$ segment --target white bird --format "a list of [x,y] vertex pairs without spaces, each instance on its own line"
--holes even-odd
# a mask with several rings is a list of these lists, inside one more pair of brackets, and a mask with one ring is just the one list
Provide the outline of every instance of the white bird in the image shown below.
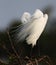
[[32,44],[32,46],[33,48],[35,44],[36,46],[36,42],[39,38],[45,27],[48,19],[48,15],[47,14],[43,14],[38,8],[33,15],[32,18],[32,23],[33,25],[30,31],[29,30],[30,33],[28,37],[27,36],[26,40],[28,44]]
[[43,12],[38,9],[37,9],[32,16],[30,15],[29,14],[29,19],[28,17],[27,19],[28,15],[26,12],[27,16],[26,17],[24,13],[21,19],[23,20],[21,20],[23,24],[22,24],[14,31],[11,32],[16,32],[15,38],[18,43],[21,41],[22,43],[25,39],[28,45],[29,44],[30,45],[31,43],[33,48],[36,44],[37,39],[38,40],[44,29],[46,25],[48,19],[48,15],[47,14],[43,14]]
[[21,18],[22,25],[23,24],[24,24],[28,22],[29,22],[31,16],[30,13],[26,12],[24,12]]

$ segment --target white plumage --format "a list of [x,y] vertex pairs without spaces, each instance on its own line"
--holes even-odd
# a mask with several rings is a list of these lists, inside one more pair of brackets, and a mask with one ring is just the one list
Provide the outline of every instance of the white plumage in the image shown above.
[[[22,43],[25,39],[27,43],[28,44],[32,44],[32,46],[33,48],[35,44],[36,46],[36,41],[38,40],[46,25],[48,19],[48,15],[47,14],[43,14],[43,12],[38,9],[37,9],[32,16],[27,12],[24,13],[21,19],[23,20],[21,20],[23,24],[19,26],[17,30],[14,30],[17,32],[15,37],[16,41],[19,41],[17,42],[22,41]],[[19,29],[20,29],[20,30],[19,31]]]
[[24,24],[28,22],[29,22],[31,16],[30,13],[26,12],[24,12],[21,19],[22,23]]
[[33,13],[33,18],[31,19],[35,19],[34,18],[36,19],[32,21],[33,23],[33,25],[30,31],[29,30],[30,34],[26,39],[26,40],[28,44],[32,44],[32,48],[35,44],[36,46],[36,42],[39,38],[45,27],[48,19],[48,15],[47,14],[43,14],[40,10],[36,10],[34,14]]

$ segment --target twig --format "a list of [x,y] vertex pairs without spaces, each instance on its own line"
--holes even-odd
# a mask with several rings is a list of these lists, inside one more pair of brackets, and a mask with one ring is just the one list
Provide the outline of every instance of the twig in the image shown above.
[[36,65],[38,65],[38,60],[36,58],[35,61]]
[[51,64],[52,65],[53,65],[53,64],[49,56],[46,55],[46,57],[49,61]]
[[30,59],[29,61],[30,62],[25,65],[33,65],[33,63]]
[[0,63],[8,65],[6,64],[8,63],[4,63],[4,61],[0,59]]
[[11,38],[8,31],[7,32],[8,35],[12,48],[18,59],[20,63],[20,65],[22,65],[20,59],[19,55],[18,55],[17,51],[16,51],[11,39]]
[[[8,50],[5,45],[1,45],[0,46],[2,46],[2,48],[6,50],[9,55],[11,55],[11,54]],[[0,40],[2,44],[3,43],[4,44],[4,42]]]
[[51,65],[49,62],[43,59],[43,61],[44,61],[49,65]]
[[50,58],[48,57],[50,56],[45,55],[47,56],[44,56],[37,61],[39,62],[45,59],[46,58],[49,60],[50,64],[49,64],[46,60],[46,64],[47,63],[50,65],[53,65]]

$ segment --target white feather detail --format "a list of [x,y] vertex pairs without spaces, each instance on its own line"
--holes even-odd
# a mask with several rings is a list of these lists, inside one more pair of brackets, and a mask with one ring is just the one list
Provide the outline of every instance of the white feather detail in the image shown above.
[[[26,39],[27,44],[32,44],[32,47],[34,47],[36,45],[36,42],[39,38],[43,31],[46,25],[48,19],[48,15],[47,14],[43,14],[43,12],[38,9],[35,12],[32,16],[30,15],[30,17],[28,18],[28,20],[26,20],[26,18],[24,19],[24,16],[22,17],[23,19],[22,19],[22,22],[23,24],[20,26],[20,31],[18,26],[18,29],[16,30],[17,33],[16,32],[15,39],[16,39],[16,41],[20,42],[19,41],[22,41],[23,42]],[[26,20],[26,21],[25,20]],[[25,22],[24,21],[25,21]]]
[[26,12],[24,12],[21,18],[22,23],[24,24],[28,22],[29,22],[31,16],[30,13]]

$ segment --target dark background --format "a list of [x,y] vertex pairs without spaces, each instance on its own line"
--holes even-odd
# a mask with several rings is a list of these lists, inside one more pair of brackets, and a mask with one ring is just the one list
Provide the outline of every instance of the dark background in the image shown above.
[[[49,16],[48,22],[45,28],[45,29],[37,42],[37,44],[33,49],[32,55],[35,57],[38,57],[39,53],[39,49],[40,50],[40,56],[44,55],[48,55],[51,59],[54,65],[56,65],[56,17],[52,18],[51,19],[51,14],[53,10],[54,9],[50,6],[48,6],[42,9],[43,12],[48,14]],[[2,59],[4,63],[8,63],[10,58],[10,54],[9,56],[10,52],[12,56],[14,54],[14,52],[11,46],[11,41],[10,43],[9,37],[7,33],[8,29],[10,30],[12,27],[15,27],[19,25],[20,24],[20,20],[15,19],[13,20],[12,20],[8,27],[4,30],[1,30],[0,33],[0,59]],[[15,48],[19,55],[20,55],[21,50],[22,51],[21,55],[22,57],[29,56],[30,56],[30,51],[31,53],[30,49],[31,51],[31,44],[30,46],[26,44],[26,41],[23,42],[22,47],[21,44],[19,48],[19,43],[17,46],[16,43],[15,44],[14,41],[11,37],[12,42],[12,44],[13,42],[15,47]],[[51,24],[50,26],[50,22],[52,22]],[[39,48],[38,47],[39,44]],[[13,23],[12,24],[12,22],[13,22]]]

